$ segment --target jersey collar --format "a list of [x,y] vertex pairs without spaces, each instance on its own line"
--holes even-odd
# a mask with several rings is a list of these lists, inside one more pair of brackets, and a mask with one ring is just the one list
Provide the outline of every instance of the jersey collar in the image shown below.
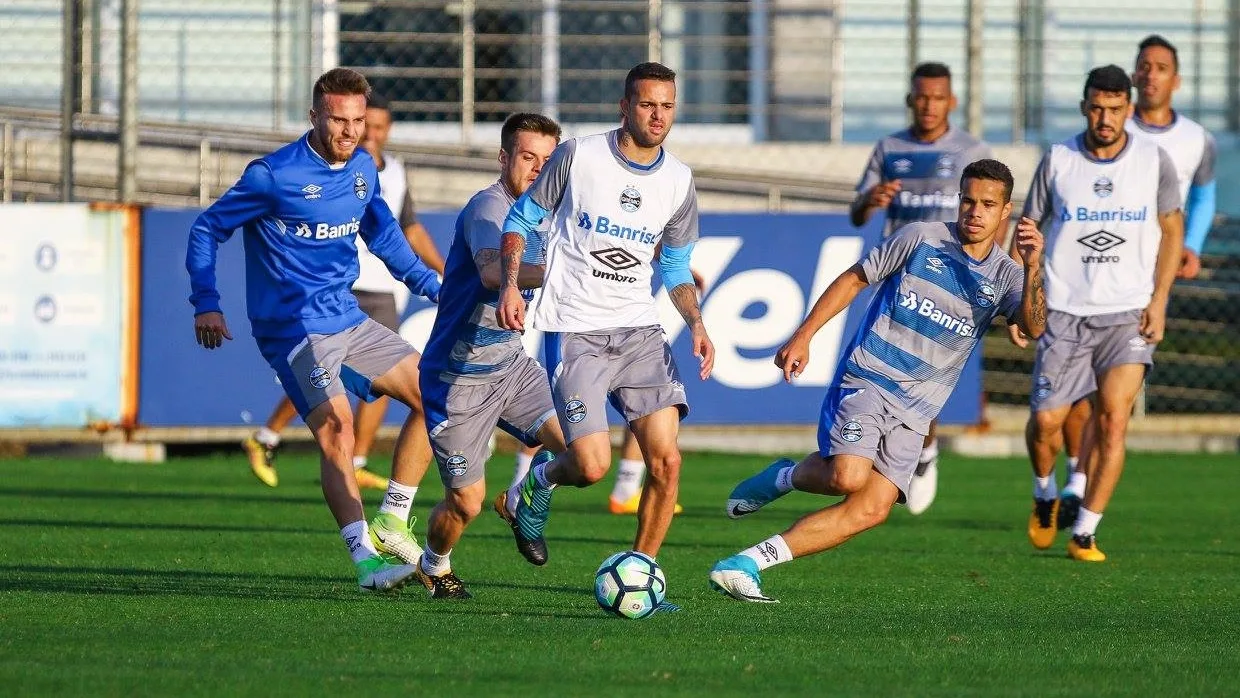
[[660,146],[658,155],[654,161],[648,165],[644,165],[633,162],[624,156],[619,148],[618,141],[620,130],[616,129],[607,134],[607,138],[608,144],[613,156],[620,165],[637,174],[650,174],[659,168],[664,160],[665,156],[665,149]]

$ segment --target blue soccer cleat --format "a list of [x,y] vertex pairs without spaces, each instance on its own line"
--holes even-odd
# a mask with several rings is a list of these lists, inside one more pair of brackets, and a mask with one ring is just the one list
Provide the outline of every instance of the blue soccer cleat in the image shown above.
[[711,588],[732,598],[742,601],[757,603],[778,603],[778,600],[765,596],[760,587],[760,577],[757,565],[753,560],[746,556],[738,554],[722,560],[715,564],[709,576]]
[[554,454],[544,448],[536,454],[531,464],[530,471],[522,481],[508,490],[500,493],[493,506],[498,515],[508,523],[513,533],[518,551],[530,563],[539,566],[546,564],[548,557],[547,545],[543,533],[549,514],[552,490],[538,486],[534,473],[535,466],[554,460]]
[[784,468],[794,466],[795,462],[785,458],[776,461],[763,470],[738,484],[730,494],[726,506],[728,518],[737,519],[756,512],[761,508],[783,495],[776,486],[777,474]]

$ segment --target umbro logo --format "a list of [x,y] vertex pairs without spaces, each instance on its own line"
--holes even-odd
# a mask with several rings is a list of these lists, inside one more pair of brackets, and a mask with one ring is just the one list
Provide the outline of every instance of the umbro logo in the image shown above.
[[895,172],[899,174],[906,174],[912,170],[912,161],[906,158],[902,158],[893,162],[892,165]]
[[1100,230],[1077,239],[1078,242],[1098,252],[1104,252],[1125,243],[1125,239],[1115,234],[1105,230]]
[[305,194],[304,198],[308,200],[317,199],[321,197],[322,187],[315,184],[308,184],[300,190]]
[[620,271],[637,266],[642,262],[624,249],[617,247],[601,250],[593,251],[589,254],[597,260],[615,271]]
[[945,264],[941,257],[931,257],[927,259],[926,268],[927,270],[935,272],[937,274],[941,274],[945,268]]
[[392,491],[387,493],[387,499],[392,502],[395,503],[406,501],[410,498],[401,493]]

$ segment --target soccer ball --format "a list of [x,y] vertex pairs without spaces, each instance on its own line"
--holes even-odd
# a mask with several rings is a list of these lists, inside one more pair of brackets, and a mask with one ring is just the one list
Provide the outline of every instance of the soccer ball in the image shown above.
[[653,559],[642,553],[634,551],[625,551],[610,556],[600,565],[595,576],[595,595],[599,606],[607,612],[624,618],[639,619],[651,616],[664,599],[666,592],[666,581],[663,571]]

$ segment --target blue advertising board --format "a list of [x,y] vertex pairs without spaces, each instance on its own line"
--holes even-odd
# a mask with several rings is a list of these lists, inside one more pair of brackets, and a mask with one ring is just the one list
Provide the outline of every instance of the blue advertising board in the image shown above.
[[[693,267],[705,280],[702,315],[716,349],[715,370],[708,381],[699,381],[686,327],[661,288],[657,298],[660,314],[693,407],[687,424],[810,424],[816,422],[822,398],[833,377],[840,353],[856,330],[868,293],[820,331],[811,347],[810,365],[791,385],[785,384],[772,359],[829,283],[878,241],[881,219],[860,230],[852,228],[844,214],[702,214],[700,240],[694,252]],[[197,210],[149,209],[143,220],[143,326],[139,421],[146,426],[222,426],[263,423],[281,395],[279,385],[254,346],[244,309],[244,267],[241,240],[233,239],[219,248],[218,279],[222,307],[234,339],[210,353],[194,344],[188,277],[184,268],[185,238]],[[976,352],[941,417],[944,423],[975,423],[980,417],[980,354]],[[436,308],[422,298],[410,297],[403,311],[401,334],[417,348],[424,346]],[[449,249],[456,212],[420,212],[419,217],[445,255]],[[386,423],[399,424],[407,410],[396,404],[389,411]],[[526,346],[536,350],[540,334],[527,331]]]

